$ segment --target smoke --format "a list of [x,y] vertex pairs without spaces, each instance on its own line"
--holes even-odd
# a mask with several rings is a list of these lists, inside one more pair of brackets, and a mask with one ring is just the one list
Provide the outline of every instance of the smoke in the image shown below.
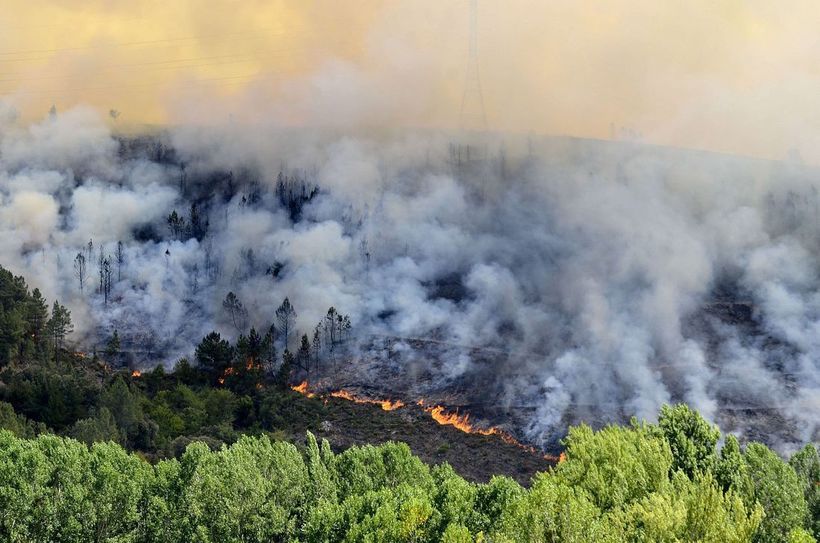
[[[72,310],[78,345],[100,345],[116,327],[132,364],[149,365],[191,355],[197,342],[213,328],[232,339],[252,325],[263,330],[273,321],[276,307],[288,296],[298,312],[296,329],[309,334],[331,306],[351,316],[355,332],[342,373],[347,380],[385,393],[454,394],[492,421],[539,445],[553,445],[568,423],[622,421],[632,415],[652,419],[664,402],[686,401],[726,429],[784,447],[817,437],[820,414],[820,304],[818,275],[820,236],[816,171],[796,163],[771,162],[648,146],[555,138],[527,140],[490,135],[465,145],[443,132],[412,132],[397,136],[351,136],[233,124],[207,130],[183,129],[144,138],[115,139],[89,109],[64,112],[27,127],[8,121],[0,134],[0,254],[3,264]],[[248,326],[237,330],[222,308],[222,299],[233,290],[248,309]],[[114,281],[109,304],[97,293],[99,253],[112,258]],[[196,203],[203,231],[174,233],[165,220],[174,209],[188,221]],[[73,265],[78,253],[86,257],[89,273],[82,292]],[[114,257],[119,241],[125,254],[121,269]],[[276,186],[282,178],[293,181],[284,195]]]
[[[5,0],[10,17],[0,18],[0,94],[8,96],[26,119],[37,119],[54,104],[63,111],[78,103],[90,103],[106,114],[113,108],[122,114],[110,122],[118,127],[151,124],[222,124],[230,118],[249,123],[272,119],[289,126],[380,127],[457,127],[464,86],[469,26],[468,3],[425,0],[286,2],[212,0],[204,10],[198,1],[113,0],[84,2],[82,8],[65,1],[36,2]],[[819,110],[814,99],[818,85],[816,35],[817,3],[809,0],[793,0],[786,11],[761,1],[703,0],[662,5],[652,0],[616,0],[594,7],[572,0],[479,2],[478,32],[480,69],[488,120],[493,130],[577,135],[582,137],[637,136],[654,143],[780,158],[794,148],[809,157],[817,156]]]

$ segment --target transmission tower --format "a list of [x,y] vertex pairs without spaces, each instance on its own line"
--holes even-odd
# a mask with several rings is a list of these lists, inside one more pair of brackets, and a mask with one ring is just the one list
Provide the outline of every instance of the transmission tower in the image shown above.
[[460,114],[460,125],[462,129],[479,130],[487,130],[487,122],[479,69],[478,48],[478,0],[470,0],[470,19],[469,52],[465,75],[465,81]]

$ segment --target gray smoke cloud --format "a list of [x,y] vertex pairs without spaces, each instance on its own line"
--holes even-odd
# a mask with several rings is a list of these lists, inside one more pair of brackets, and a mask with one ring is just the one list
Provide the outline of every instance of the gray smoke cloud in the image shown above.
[[[379,393],[456,398],[490,423],[503,425],[525,440],[550,448],[572,422],[622,421],[633,415],[652,420],[661,404],[684,400],[726,430],[786,448],[817,437],[820,417],[820,307],[818,265],[820,222],[816,171],[803,165],[623,143],[491,135],[454,145],[455,136],[436,132],[373,136],[231,125],[206,129],[182,128],[150,137],[117,139],[93,111],[78,108],[29,126],[18,126],[11,115],[0,115],[0,262],[72,310],[78,345],[98,345],[117,327],[135,364],[167,363],[191,354],[200,337],[215,329],[232,338],[239,334],[221,308],[226,292],[234,291],[249,310],[248,326],[265,329],[287,295],[298,310],[297,329],[309,333],[331,305],[350,315],[356,328],[342,373],[331,378]],[[107,305],[95,291],[97,252],[112,255],[121,240],[126,258]],[[207,236],[172,236],[165,219],[173,209],[185,216],[194,201],[208,224]],[[294,215],[275,192],[280,172],[299,178],[313,195]],[[82,293],[72,266],[78,252],[88,255],[89,281]]]

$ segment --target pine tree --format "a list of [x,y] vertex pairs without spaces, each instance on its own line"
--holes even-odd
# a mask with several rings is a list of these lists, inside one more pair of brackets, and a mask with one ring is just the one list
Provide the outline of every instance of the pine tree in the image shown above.
[[309,374],[310,370],[311,350],[310,342],[307,334],[302,334],[300,345],[297,355],[297,362],[300,368],[304,369]]
[[276,311],[275,315],[279,324],[279,328],[283,331],[285,349],[288,349],[289,339],[289,335],[296,318],[297,314],[294,308],[287,297],[286,297],[280,306]]
[[24,352],[26,357],[35,356],[42,361],[47,356],[48,344],[47,324],[48,322],[48,307],[39,290],[35,288],[26,301],[23,307],[25,323]]
[[110,359],[118,355],[121,346],[119,337],[118,330],[115,329],[113,334],[107,343],[105,353]]
[[277,360],[277,353],[275,344],[276,338],[276,330],[275,325],[271,325],[265,335],[262,341],[262,350],[264,354],[265,366],[266,372],[271,374]]
[[275,383],[281,388],[287,388],[290,381],[290,377],[294,364],[293,356],[289,350],[285,349],[282,356],[282,362],[275,378]]
[[313,360],[316,367],[317,375],[320,370],[319,364],[320,360],[321,348],[320,325],[317,325],[314,330],[313,338],[312,343],[312,350]]
[[55,301],[53,305],[51,317],[48,323],[48,329],[53,345],[54,349],[59,349],[63,347],[65,338],[69,333],[73,332],[73,326],[70,315],[70,311],[64,306]]

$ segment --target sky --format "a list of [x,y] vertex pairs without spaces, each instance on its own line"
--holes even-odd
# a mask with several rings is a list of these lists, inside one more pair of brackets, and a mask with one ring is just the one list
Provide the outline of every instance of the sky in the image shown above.
[[[6,112],[12,105],[24,119],[37,120],[54,104],[61,111],[80,103],[120,114],[108,120],[118,126],[239,122],[266,122],[290,126],[457,128],[467,66],[469,0],[4,0],[0,18],[0,92]],[[807,163],[820,163],[820,45],[820,5],[813,1],[711,0],[479,0],[479,68],[490,130],[600,138],[626,137],[647,142],[781,159],[796,150]]]

